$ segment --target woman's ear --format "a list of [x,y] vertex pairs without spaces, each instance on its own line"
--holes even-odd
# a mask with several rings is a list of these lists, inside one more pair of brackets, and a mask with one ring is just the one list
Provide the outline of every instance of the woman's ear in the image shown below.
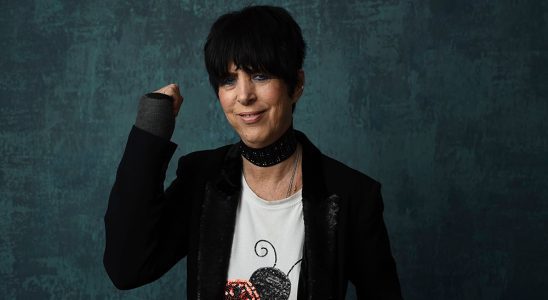
[[296,103],[298,101],[302,94],[304,90],[305,76],[304,70],[300,69],[298,72],[297,78],[297,82],[294,90],[292,95],[293,103]]

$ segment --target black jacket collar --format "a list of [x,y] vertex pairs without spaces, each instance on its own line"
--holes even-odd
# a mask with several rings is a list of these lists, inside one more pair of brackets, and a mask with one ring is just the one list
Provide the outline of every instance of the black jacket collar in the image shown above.
[[[298,294],[300,299],[309,298],[316,294],[323,299],[327,299],[336,294],[336,247],[336,232],[338,220],[339,204],[339,196],[328,194],[323,175],[322,162],[322,154],[308,139],[302,132],[296,131],[297,137],[303,148],[302,164],[303,182],[303,211],[305,227],[305,236],[304,257],[302,262]],[[241,181],[242,159],[236,144],[227,151],[220,173],[206,184],[205,196],[202,206],[199,231],[199,243],[197,252],[197,299],[219,299],[224,298],[224,288],[226,283],[235,223],[236,211],[241,192]]]

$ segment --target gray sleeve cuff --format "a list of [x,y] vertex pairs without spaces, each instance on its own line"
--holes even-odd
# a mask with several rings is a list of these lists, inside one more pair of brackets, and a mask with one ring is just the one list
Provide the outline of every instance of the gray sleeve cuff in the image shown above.
[[142,96],[139,103],[137,116],[135,126],[157,136],[170,140],[174,130],[175,122],[175,118],[173,115],[173,110],[172,97],[161,93],[149,93]]

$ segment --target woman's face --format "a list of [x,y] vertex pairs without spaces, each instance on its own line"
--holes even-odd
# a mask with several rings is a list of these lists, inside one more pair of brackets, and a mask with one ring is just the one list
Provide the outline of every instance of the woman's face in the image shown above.
[[301,94],[302,89],[298,85],[293,97],[289,96],[285,82],[281,79],[263,73],[249,74],[238,68],[232,63],[229,67],[229,77],[220,84],[218,94],[221,105],[228,121],[246,145],[253,148],[262,148],[276,141],[289,127],[292,121],[292,104],[297,102]]

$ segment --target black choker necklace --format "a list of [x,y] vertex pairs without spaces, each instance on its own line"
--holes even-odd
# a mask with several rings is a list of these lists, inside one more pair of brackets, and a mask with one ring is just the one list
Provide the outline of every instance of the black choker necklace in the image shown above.
[[275,142],[263,148],[257,149],[248,147],[243,141],[239,141],[239,146],[242,156],[255,165],[262,167],[268,167],[279,163],[287,159],[294,153],[297,148],[297,139],[291,125],[288,130]]

